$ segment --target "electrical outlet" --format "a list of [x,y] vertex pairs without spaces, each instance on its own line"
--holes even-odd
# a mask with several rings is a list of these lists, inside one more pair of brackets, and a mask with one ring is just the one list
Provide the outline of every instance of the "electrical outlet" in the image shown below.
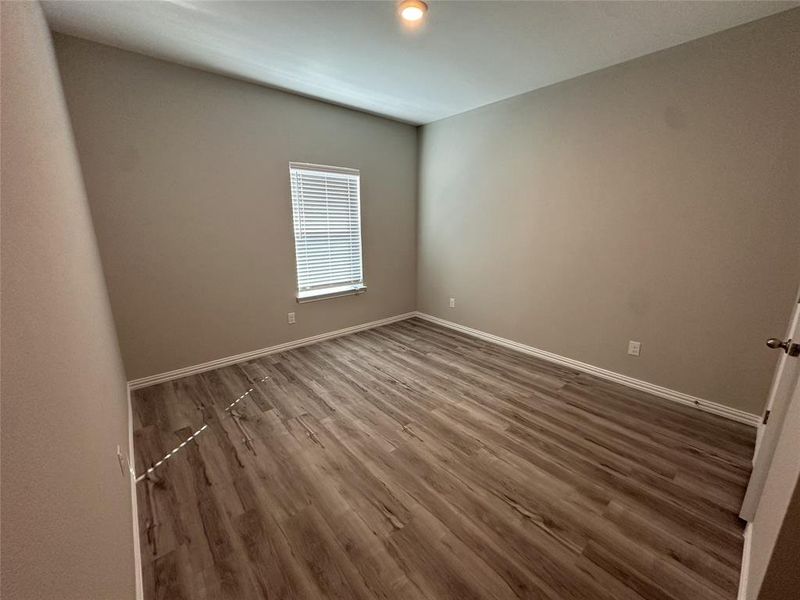
[[641,342],[637,341],[629,341],[627,354],[639,357],[641,348]]
[[455,306],[455,298],[449,298],[449,306],[450,308],[454,308]]
[[117,445],[117,450],[116,452],[118,460],[122,475],[125,476],[127,471],[130,469],[129,462],[127,455],[122,451],[120,445]]
[[291,324],[295,324],[296,322],[295,312],[289,312],[288,315],[288,323]]

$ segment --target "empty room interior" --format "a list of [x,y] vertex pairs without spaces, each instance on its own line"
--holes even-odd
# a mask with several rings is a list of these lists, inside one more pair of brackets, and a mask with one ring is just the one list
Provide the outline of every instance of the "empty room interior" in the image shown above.
[[9,600],[393,600],[800,600],[800,1],[84,1],[1,0],[0,4],[1,230],[0,596]]

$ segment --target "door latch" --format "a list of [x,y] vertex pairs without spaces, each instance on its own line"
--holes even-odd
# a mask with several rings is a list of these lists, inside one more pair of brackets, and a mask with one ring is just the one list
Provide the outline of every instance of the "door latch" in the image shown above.
[[770,338],[766,341],[766,345],[770,348],[775,349],[783,349],[785,353],[792,357],[796,357],[800,355],[800,344],[794,343],[791,339],[783,341],[777,338]]

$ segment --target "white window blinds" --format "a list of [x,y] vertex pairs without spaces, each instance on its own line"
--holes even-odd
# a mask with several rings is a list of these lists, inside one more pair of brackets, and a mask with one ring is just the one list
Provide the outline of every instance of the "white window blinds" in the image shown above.
[[322,296],[357,292],[365,289],[363,283],[360,211],[360,175],[358,170],[299,163],[290,163],[290,173],[297,272],[298,299],[307,299]]

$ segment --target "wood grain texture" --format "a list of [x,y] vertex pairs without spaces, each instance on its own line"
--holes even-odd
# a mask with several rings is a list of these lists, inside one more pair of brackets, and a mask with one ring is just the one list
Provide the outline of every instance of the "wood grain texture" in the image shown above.
[[[443,599],[719,600],[736,598],[744,526],[736,517],[749,474],[755,432],[751,428],[532,358],[415,318],[405,321],[133,392],[137,474],[142,472],[206,422],[208,429],[159,468],[149,503],[146,481],[137,486],[146,598]],[[250,450],[226,406],[251,386],[255,390],[236,407],[253,442]]]

